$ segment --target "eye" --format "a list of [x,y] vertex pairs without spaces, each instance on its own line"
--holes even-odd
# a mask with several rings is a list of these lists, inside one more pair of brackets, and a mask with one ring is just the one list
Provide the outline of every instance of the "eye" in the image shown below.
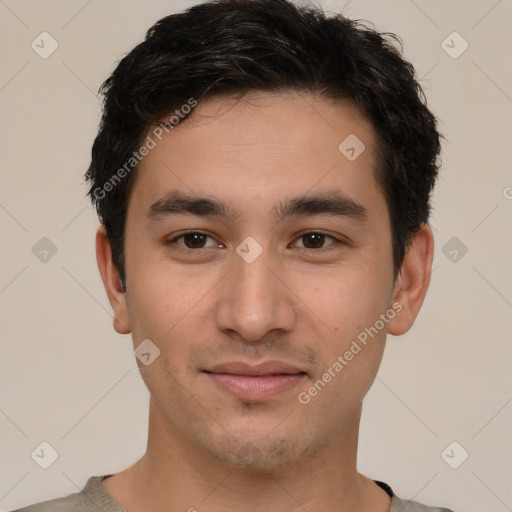
[[[165,241],[167,245],[176,245],[178,250],[184,250],[205,249],[211,247],[221,247],[221,244],[217,243],[213,238],[205,233],[197,231],[190,231],[181,234],[170,240]],[[341,241],[332,236],[318,232],[311,231],[306,233],[301,234],[297,240],[302,241],[302,245],[297,246],[309,250],[316,250],[342,243]],[[325,245],[326,240],[331,240],[331,243]],[[212,241],[209,246],[207,243],[208,238]],[[182,244],[178,242],[182,240]]]
[[[168,244],[176,244],[181,247],[187,249],[203,249],[209,247],[213,247],[220,245],[214,241],[212,237],[204,233],[196,231],[191,231],[189,232],[183,233],[173,239],[166,242]],[[210,238],[214,243],[209,246],[205,245],[208,238]],[[183,239],[183,244],[177,242],[181,239]]]
[[310,232],[304,233],[297,239],[303,241],[303,247],[307,249],[320,249],[324,247],[324,242],[328,239],[335,241],[327,246],[338,244],[336,243],[343,243],[332,236],[317,232],[312,231]]

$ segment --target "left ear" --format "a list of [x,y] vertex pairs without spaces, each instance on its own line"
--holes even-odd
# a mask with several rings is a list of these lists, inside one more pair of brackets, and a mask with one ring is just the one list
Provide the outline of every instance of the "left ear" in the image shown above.
[[420,231],[415,235],[405,256],[398,276],[395,282],[393,294],[393,303],[399,303],[401,307],[397,314],[388,324],[388,333],[394,335],[401,335],[407,332],[412,326],[420,310],[427,292],[430,282],[434,249],[434,238],[431,228],[426,224],[422,224]]

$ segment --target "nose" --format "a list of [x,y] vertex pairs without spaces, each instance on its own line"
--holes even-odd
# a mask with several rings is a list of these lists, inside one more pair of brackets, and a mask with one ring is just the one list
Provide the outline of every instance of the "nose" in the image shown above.
[[216,321],[218,329],[224,332],[236,332],[248,342],[257,342],[265,337],[271,330],[292,331],[295,325],[297,316],[297,300],[293,293],[287,285],[286,272],[276,259],[271,258],[268,251],[264,251],[257,259],[251,262],[245,260],[237,254],[233,255],[233,267],[220,284],[219,300],[216,309]]

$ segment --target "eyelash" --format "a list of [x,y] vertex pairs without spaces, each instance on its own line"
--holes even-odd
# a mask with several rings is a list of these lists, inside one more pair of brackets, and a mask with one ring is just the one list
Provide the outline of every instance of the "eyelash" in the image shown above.
[[[196,234],[202,235],[212,239],[214,238],[206,233],[199,231],[188,231],[181,234],[170,240],[166,240],[166,245],[174,245],[175,250],[182,252],[199,252],[203,250],[211,249],[211,247],[203,247],[195,249],[181,246],[175,242],[180,239],[187,235]],[[300,239],[307,235],[314,234],[321,235],[328,239],[330,239],[334,242],[324,247],[316,248],[309,248],[303,247],[304,250],[309,251],[316,251],[325,250],[328,248],[339,244],[343,245],[345,243],[331,235],[326,234],[318,231],[307,231],[302,233],[297,236],[296,240]]]

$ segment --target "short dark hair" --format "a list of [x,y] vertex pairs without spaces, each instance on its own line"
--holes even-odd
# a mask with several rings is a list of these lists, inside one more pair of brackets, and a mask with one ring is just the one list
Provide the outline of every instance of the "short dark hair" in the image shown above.
[[128,200],[139,157],[138,151],[152,126],[161,123],[163,117],[185,104],[223,93],[301,91],[314,93],[330,99],[349,100],[372,122],[377,134],[378,169],[375,177],[382,188],[390,216],[394,270],[397,277],[410,242],[430,216],[430,195],[438,174],[441,136],[438,132],[436,118],[427,107],[425,96],[416,78],[413,66],[403,58],[400,39],[392,33],[379,33],[366,22],[348,19],[340,14],[327,14],[314,6],[298,6],[288,0],[214,0],[195,5],[183,12],[164,17],[148,30],[146,38],[121,60],[112,74],[101,86],[100,93],[104,95],[102,121],[92,149],[92,161],[85,175],[90,184],[89,195],[106,230],[112,247],[113,260],[125,288],[124,232]]

